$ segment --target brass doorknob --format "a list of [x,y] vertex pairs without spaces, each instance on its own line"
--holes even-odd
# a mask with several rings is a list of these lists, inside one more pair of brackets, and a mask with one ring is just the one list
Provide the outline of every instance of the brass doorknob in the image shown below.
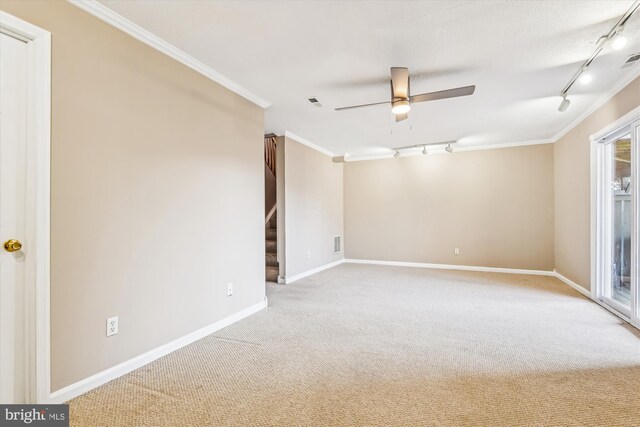
[[20,241],[14,239],[10,239],[4,243],[4,247],[7,252],[14,252],[19,251],[22,247],[22,245]]

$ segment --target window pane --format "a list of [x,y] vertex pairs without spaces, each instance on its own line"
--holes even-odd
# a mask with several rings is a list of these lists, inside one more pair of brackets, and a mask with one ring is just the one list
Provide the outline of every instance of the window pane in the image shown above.
[[626,306],[630,306],[631,298],[631,224],[632,218],[631,153],[631,140],[629,134],[613,142],[612,153],[612,174],[611,189],[613,193],[612,226],[612,284],[611,297]]

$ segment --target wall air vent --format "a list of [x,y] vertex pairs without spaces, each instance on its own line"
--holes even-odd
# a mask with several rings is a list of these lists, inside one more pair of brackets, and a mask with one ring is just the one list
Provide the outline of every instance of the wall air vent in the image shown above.
[[322,104],[316,99],[318,98],[313,97],[312,98],[308,98],[308,101],[312,103],[314,106],[318,107],[322,107]]
[[337,235],[335,236],[334,237],[334,254],[342,253],[341,252],[341,236]]
[[640,60],[640,53],[631,54],[621,68],[625,68],[629,67],[633,65],[639,60]]

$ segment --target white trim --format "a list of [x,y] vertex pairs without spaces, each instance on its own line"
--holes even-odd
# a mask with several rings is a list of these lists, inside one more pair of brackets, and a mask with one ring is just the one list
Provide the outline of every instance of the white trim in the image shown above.
[[554,135],[551,139],[555,142],[557,141],[569,132],[601,107],[623,89],[635,79],[640,76],[640,66],[636,65],[620,80],[608,91],[588,108],[587,110],[580,115],[562,130]]
[[606,137],[613,132],[623,127],[631,124],[640,118],[640,105],[608,125],[601,129],[597,132],[589,136],[589,140],[593,142],[597,142]]
[[544,276],[555,276],[554,271],[538,270],[518,269],[491,267],[458,265],[440,264],[430,263],[408,262],[374,260],[353,259],[345,259],[344,262],[358,264],[366,264],[392,266],[406,267],[425,268],[436,269],[455,270],[472,271],[489,272],[513,274],[539,275]]
[[330,263],[321,266],[307,271],[284,279],[284,283],[289,284],[312,275],[333,267],[334,267],[339,265],[347,261],[344,259],[340,259],[340,260]]
[[269,102],[221,74],[212,68],[191,56],[136,24],[94,0],[66,0],[71,4],[85,11],[108,24],[128,34],[139,41],[157,50],[221,85],[246,99],[263,108],[268,108],[271,104]]
[[[604,199],[601,182],[604,178],[605,168],[605,146],[601,142],[607,138],[614,137],[618,130],[628,127],[630,132],[634,132],[633,125],[640,120],[640,105],[593,134],[589,136],[590,150],[590,231],[591,293],[590,298],[595,302],[629,323],[640,330],[640,323],[635,317],[633,303],[631,308],[632,312],[630,318],[603,302],[604,296],[604,270],[600,267],[608,264],[607,260],[603,259],[605,251],[598,248],[598,242],[604,241],[606,232],[602,227],[602,221],[598,220],[609,213],[606,209],[608,205]],[[637,180],[631,179],[634,186],[633,193],[636,198],[637,188]],[[637,210],[637,199],[632,203]],[[638,235],[632,238],[638,243]],[[632,291],[632,299],[635,291],[636,285]],[[634,270],[633,266],[638,264],[632,264],[632,275]],[[637,226],[632,233],[637,233]],[[631,256],[637,259],[637,254]]]
[[277,207],[277,203],[276,203],[267,215],[265,221],[265,225],[267,224],[273,215],[276,211]]
[[586,297],[590,299],[592,299],[590,291],[569,279],[555,270],[553,272],[553,276],[557,278],[577,291]]
[[54,392],[50,396],[49,403],[63,403],[143,366],[148,364],[168,354],[186,346],[196,341],[255,313],[267,307],[267,299],[248,307],[234,314],[154,349],[82,380]]
[[598,201],[601,196],[598,183],[598,178],[600,163],[598,160],[598,145],[596,141],[590,138],[590,217],[590,262],[591,298],[596,302],[598,293],[598,281],[597,277],[599,269],[597,268],[600,255],[597,249],[596,242],[599,231],[599,225],[597,219]]
[[592,297],[590,291],[574,282],[563,275],[556,271],[517,269],[488,267],[440,264],[409,262],[388,261],[353,259],[344,259],[344,263],[377,265],[407,267],[453,270],[487,272],[528,275],[534,275],[554,277],[558,279],[592,301],[603,307],[621,319],[639,329],[640,329],[640,323],[635,323],[622,314],[615,311],[609,307]]
[[285,131],[285,136],[298,142],[323,154],[330,157],[335,157],[336,155],[330,151],[316,144],[289,131]]
[[634,166],[632,172],[632,198],[633,210],[632,217],[636,219],[636,223],[632,227],[632,239],[631,256],[631,265],[632,285],[631,294],[632,298],[630,318],[632,323],[636,326],[640,325],[640,225],[637,220],[640,218],[640,186],[638,182],[640,178],[640,118],[630,125],[632,136],[632,144],[631,151]]
[[31,401],[46,402],[50,391],[50,199],[50,170],[51,64],[51,34],[45,30],[0,10],[0,30],[19,36],[28,43],[28,119],[26,185],[26,218],[25,225],[27,248],[33,256],[25,258],[25,285],[28,292],[34,298],[27,298],[26,307],[26,332],[35,346],[28,353],[28,361],[29,380],[26,384]]
[[583,287],[572,281],[561,274],[555,271],[555,276],[560,280],[566,284],[570,286],[583,295],[592,301],[605,309],[617,317],[637,328],[640,329],[640,325],[638,325],[633,322],[626,316],[593,297],[593,293],[588,291]]

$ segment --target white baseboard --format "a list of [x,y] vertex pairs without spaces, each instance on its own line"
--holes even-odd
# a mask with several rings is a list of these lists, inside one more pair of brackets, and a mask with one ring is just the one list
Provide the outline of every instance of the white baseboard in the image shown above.
[[561,274],[554,270],[553,273],[554,276],[580,293],[586,297],[592,300],[592,296],[590,291],[574,282],[569,279]]
[[556,277],[579,292],[617,317],[633,326],[638,329],[640,329],[640,324],[638,324],[625,315],[617,311],[611,307],[600,301],[589,291],[554,270]]
[[51,393],[49,399],[49,403],[63,403],[147,364],[234,323],[259,311],[266,308],[267,302],[266,297],[263,301],[246,308],[234,314],[154,349],[82,380]]
[[330,263],[324,265],[307,271],[290,277],[285,277],[285,283],[290,284],[296,281],[301,279],[312,275],[327,269],[334,267],[343,263],[347,260],[341,258],[340,260]]
[[590,291],[574,282],[556,271],[516,269],[488,267],[455,265],[408,262],[370,260],[350,259],[344,259],[343,262],[347,263],[410,267],[440,269],[504,273],[514,274],[537,275],[555,277],[592,301],[606,309],[626,322],[639,329],[640,325],[633,322],[625,316],[617,312],[601,302],[593,298]]
[[410,262],[388,261],[353,259],[345,259],[344,262],[348,263],[381,265],[407,267],[426,268],[436,269],[457,270],[471,271],[490,272],[514,274],[540,275],[545,276],[555,276],[554,271],[517,269],[491,267],[473,266],[427,263]]

